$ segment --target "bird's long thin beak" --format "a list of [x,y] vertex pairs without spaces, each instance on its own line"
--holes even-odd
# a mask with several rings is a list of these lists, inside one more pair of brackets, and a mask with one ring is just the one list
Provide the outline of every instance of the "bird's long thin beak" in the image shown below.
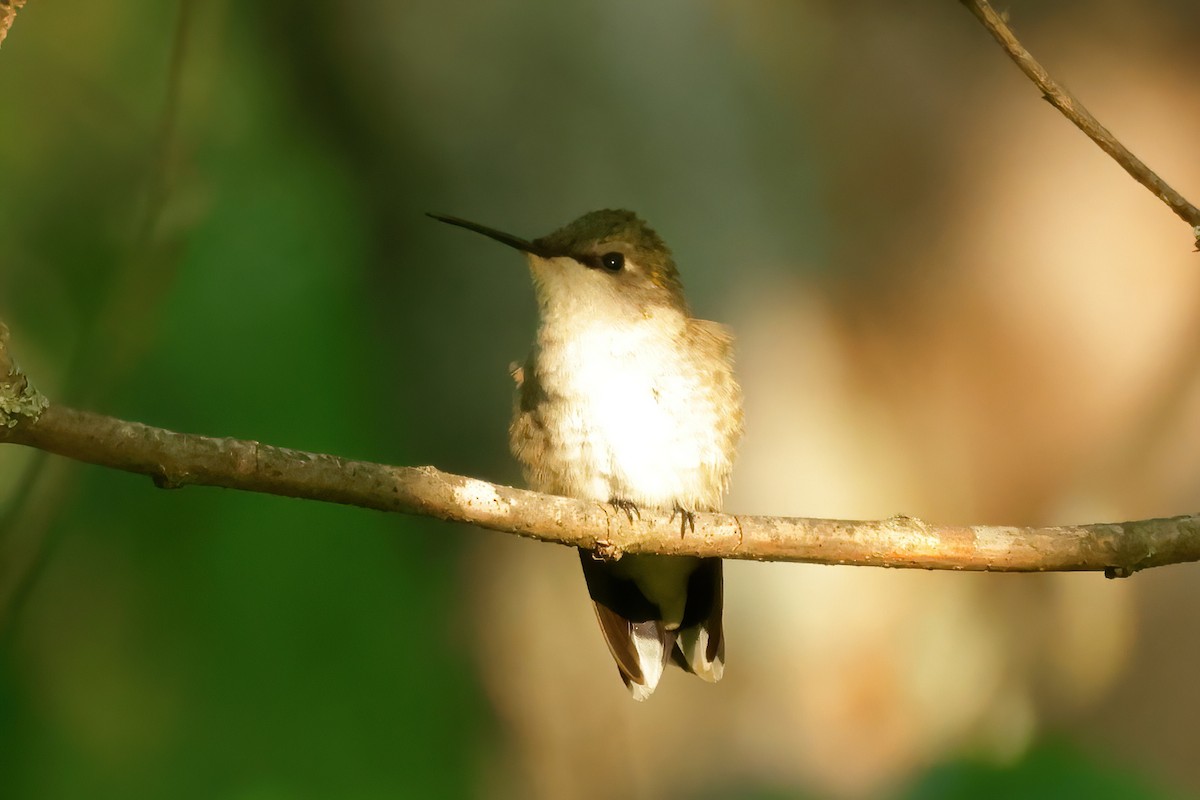
[[483,235],[523,252],[538,255],[543,255],[542,250],[532,242],[507,233],[456,217],[427,213],[427,216],[439,221],[466,229]]

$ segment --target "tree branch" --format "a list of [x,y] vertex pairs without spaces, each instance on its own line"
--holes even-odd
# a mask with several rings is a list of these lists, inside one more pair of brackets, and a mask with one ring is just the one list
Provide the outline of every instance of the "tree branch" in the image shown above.
[[1122,144],[1069,92],[1060,86],[1031,54],[1024,48],[1002,16],[995,11],[987,0],[960,0],[980,21],[1022,71],[1042,92],[1045,99],[1065,116],[1140,183],[1171,208],[1178,216],[1192,227],[1198,250],[1200,250],[1200,211],[1165,182]]
[[872,566],[1011,572],[1101,570],[1110,576],[1124,576],[1149,567],[1200,560],[1200,517],[1188,516],[1121,523],[1040,528],[1000,526],[935,526],[904,515],[877,522],[696,513],[695,528],[681,533],[680,520],[665,512],[647,509],[632,519],[606,504],[556,497],[494,484],[425,467],[396,467],[270,446],[252,441],[185,434],[38,401],[11,402],[13,397],[40,398],[8,358],[5,348],[7,331],[0,322],[0,410],[0,442],[36,448],[77,460],[149,476],[162,488],[207,485],[433,517],[595,551],[607,558],[639,553]]

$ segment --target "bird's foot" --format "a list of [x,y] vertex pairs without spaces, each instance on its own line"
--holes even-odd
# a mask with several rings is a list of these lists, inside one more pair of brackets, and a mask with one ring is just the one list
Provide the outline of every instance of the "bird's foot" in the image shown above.
[[613,498],[608,502],[614,509],[625,514],[631,524],[636,518],[640,519],[640,511],[637,505],[633,501],[622,498]]
[[677,515],[681,517],[680,531],[681,539],[684,538],[689,528],[694,534],[695,530],[695,525],[694,512],[683,508],[678,502],[675,502],[670,521],[673,521]]
[[517,362],[514,361],[509,363],[508,370],[511,377],[514,381],[517,390],[523,388],[524,378],[524,368]]

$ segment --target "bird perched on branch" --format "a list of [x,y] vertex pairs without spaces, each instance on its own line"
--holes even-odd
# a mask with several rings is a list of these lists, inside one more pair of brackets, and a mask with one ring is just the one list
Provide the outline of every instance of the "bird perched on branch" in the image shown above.
[[[532,352],[514,376],[519,381],[509,442],[531,488],[543,492],[608,503],[633,518],[641,507],[669,510],[678,516],[685,536],[694,512],[719,510],[743,427],[741,391],[732,370],[732,337],[723,326],[691,317],[673,257],[662,239],[632,212],[621,210],[596,210],[545,236],[530,241],[462,219],[433,215],[435,219],[471,230],[519,250],[527,256],[538,301],[539,325]],[[600,625],[622,679],[636,700],[645,700],[655,689],[669,660],[710,682],[721,679],[724,662],[722,565],[720,559],[630,554],[611,562],[580,550],[581,564]]]

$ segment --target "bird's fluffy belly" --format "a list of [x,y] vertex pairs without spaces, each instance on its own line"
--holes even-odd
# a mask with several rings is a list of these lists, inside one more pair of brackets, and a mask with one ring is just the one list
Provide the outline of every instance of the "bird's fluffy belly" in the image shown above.
[[[539,402],[520,412],[514,423],[514,446],[536,488],[601,501],[621,498],[645,506],[671,507],[677,504],[690,510],[717,506],[723,482],[717,474],[722,457],[715,432],[720,426],[713,403],[694,369],[681,360],[669,341],[635,331],[624,337],[606,328],[592,335],[574,336],[569,343],[544,342],[532,365],[541,388]],[[528,440],[524,449],[517,439],[521,427]]]

